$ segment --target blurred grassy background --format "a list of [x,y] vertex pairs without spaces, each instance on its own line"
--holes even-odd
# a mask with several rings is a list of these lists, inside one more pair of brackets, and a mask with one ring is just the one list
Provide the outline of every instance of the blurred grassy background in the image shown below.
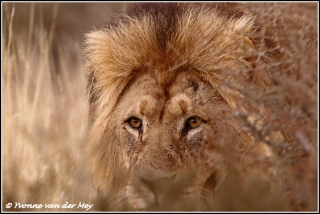
[[[127,7],[126,3],[2,3],[2,154],[2,209],[7,211],[18,210],[29,211],[33,209],[5,208],[6,203],[55,203],[59,204],[70,203],[95,203],[97,199],[93,194],[86,166],[87,159],[85,134],[86,130],[86,97],[83,64],[81,60],[81,49],[84,33],[96,28],[101,28],[112,13],[119,13]],[[290,110],[297,111],[288,120],[291,126],[286,128],[307,149],[310,160],[303,167],[293,170],[287,168],[282,171],[290,170],[294,178],[289,183],[297,204],[296,210],[317,210],[318,151],[317,130],[318,116],[317,109],[318,55],[317,49],[318,41],[317,36],[318,5],[314,3],[248,3],[249,8],[266,19],[267,23],[275,26],[284,40],[292,63],[300,76],[300,85],[288,83],[284,92],[296,106]],[[236,181],[229,176],[220,190],[219,206],[212,207],[213,210],[283,210],[291,209],[283,193],[276,204],[277,197],[272,200],[269,195],[260,196],[265,203],[252,205],[259,197],[260,190],[255,192],[251,189],[261,189],[265,187],[248,183],[243,187],[239,188]],[[105,209],[105,205],[101,201],[89,211]],[[55,208],[57,209],[43,209],[47,211],[70,211],[71,209]],[[279,167],[288,166],[279,162]],[[280,109],[278,115],[283,113]],[[278,190],[287,188],[283,186]],[[300,180],[295,178],[301,176]]]
[[[3,22],[2,37],[2,79],[3,83],[2,92],[3,97],[2,120],[2,134],[3,186],[2,209],[6,209],[4,205],[8,203],[54,203],[58,204],[83,202],[88,203],[92,200],[90,189],[91,185],[86,172],[85,142],[86,120],[86,104],[85,83],[81,58],[81,47],[84,33],[95,27],[100,29],[113,12],[121,12],[127,5],[122,3],[94,4],[82,3],[3,3],[2,8],[2,18]],[[43,209],[53,211],[62,211],[62,208]],[[23,210],[13,206],[10,210]],[[32,209],[23,209],[27,211]]]

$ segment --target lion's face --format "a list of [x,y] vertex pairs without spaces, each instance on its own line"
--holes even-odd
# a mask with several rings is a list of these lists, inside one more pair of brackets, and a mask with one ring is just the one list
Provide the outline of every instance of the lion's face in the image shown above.
[[[262,42],[258,24],[256,23],[254,17],[241,10],[238,5],[221,4],[158,4],[151,6],[147,4],[135,8],[117,19],[108,28],[87,34],[86,46],[88,89],[90,108],[90,141],[93,163],[94,183],[100,192],[111,194],[111,209],[121,209],[127,205],[129,210],[152,209],[201,210],[205,209],[205,192],[214,193],[220,176],[224,173],[224,166],[227,159],[234,159],[249,163],[250,159],[263,150],[257,141],[248,154],[237,157],[226,150],[228,144],[235,151],[253,144],[252,137],[244,131],[235,110],[241,110],[244,115],[252,110],[258,110],[264,114],[265,109],[241,101],[246,95],[242,90],[253,84],[266,89],[272,83],[269,70],[265,69],[254,72],[257,60],[262,64],[269,62],[273,52],[265,51],[266,55],[257,57],[256,50],[265,46],[275,51],[275,44],[268,40]],[[249,122],[261,123],[260,119],[253,116],[248,118]]]
[[[174,203],[170,199],[170,194],[175,193],[188,203],[192,203],[194,208],[201,205],[198,200],[206,181],[213,173],[213,166],[209,159],[220,154],[219,143],[219,137],[228,118],[228,107],[216,90],[191,69],[181,67],[179,71],[172,71],[160,76],[155,76],[149,73],[139,76],[126,91],[113,113],[116,117],[118,130],[117,135],[119,142],[118,146],[124,161],[124,166],[127,176],[125,180],[125,193],[131,206],[135,209],[146,209],[154,205],[164,206],[169,203]],[[182,187],[171,192],[165,186],[182,181],[178,181],[187,178]],[[186,176],[189,170],[193,171],[192,175]]]

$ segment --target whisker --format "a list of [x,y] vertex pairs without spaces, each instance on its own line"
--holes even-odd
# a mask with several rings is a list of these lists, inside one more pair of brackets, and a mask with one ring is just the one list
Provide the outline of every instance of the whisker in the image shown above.
[[118,192],[113,195],[113,198],[111,202],[110,209],[113,210],[121,210],[123,207],[125,203],[126,198],[127,200],[127,195],[124,187],[123,187],[121,188],[120,188]]

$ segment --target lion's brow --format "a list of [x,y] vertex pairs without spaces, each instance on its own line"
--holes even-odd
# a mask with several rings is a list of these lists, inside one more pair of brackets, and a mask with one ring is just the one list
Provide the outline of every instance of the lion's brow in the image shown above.
[[141,115],[145,115],[146,113],[146,108],[148,104],[147,100],[142,100],[144,101],[140,102],[139,108],[139,112]]

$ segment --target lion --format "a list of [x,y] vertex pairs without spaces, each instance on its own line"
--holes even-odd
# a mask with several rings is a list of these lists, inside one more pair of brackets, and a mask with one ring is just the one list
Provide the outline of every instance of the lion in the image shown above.
[[[87,33],[84,52],[87,70],[87,87],[89,99],[89,119],[90,123],[89,142],[94,185],[99,194],[113,194],[108,198],[111,210],[208,210],[204,197],[206,190],[214,194],[223,175],[228,157],[248,165],[258,158],[268,158],[273,154],[269,145],[243,128],[246,122],[259,130],[270,113],[266,107],[255,102],[248,102],[250,95],[245,89],[256,92],[258,98],[271,99],[278,95],[269,90],[276,84],[272,75],[280,68],[275,62],[272,66],[266,66],[282,58],[281,41],[272,36],[274,31],[262,27],[257,16],[253,14],[242,4],[230,3],[140,3],[130,5],[127,12],[113,17],[105,28]],[[270,131],[265,138],[283,140],[285,135],[280,131]],[[233,150],[240,151],[242,155],[233,155]],[[226,145],[231,145],[232,149],[227,149]]]

